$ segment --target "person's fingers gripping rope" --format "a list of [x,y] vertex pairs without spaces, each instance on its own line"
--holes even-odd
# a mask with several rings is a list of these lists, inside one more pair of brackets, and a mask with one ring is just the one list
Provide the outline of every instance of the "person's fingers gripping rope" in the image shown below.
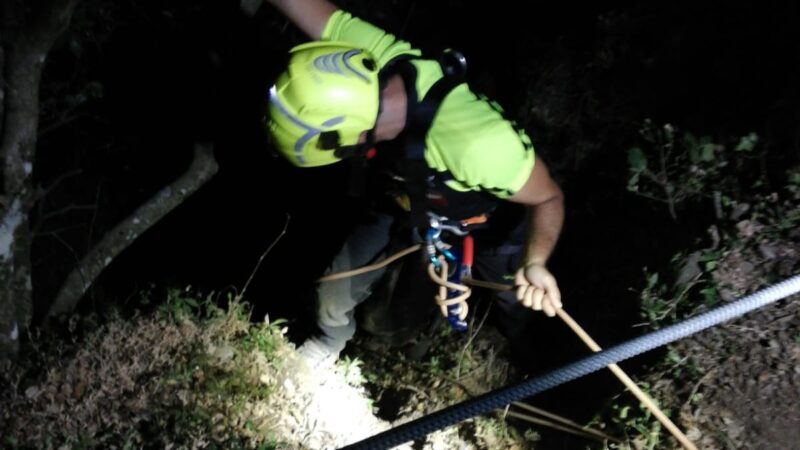
[[552,317],[556,315],[556,310],[562,307],[560,291],[555,278],[546,267],[540,264],[530,264],[519,269],[515,275],[515,283],[517,286],[517,298],[524,306],[532,309],[538,311],[542,310],[547,316]]

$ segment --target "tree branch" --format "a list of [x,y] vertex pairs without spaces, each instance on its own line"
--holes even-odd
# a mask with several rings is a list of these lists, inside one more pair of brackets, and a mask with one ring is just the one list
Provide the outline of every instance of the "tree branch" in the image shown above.
[[20,195],[29,181],[36,146],[39,111],[39,88],[42,70],[47,54],[58,37],[68,25],[77,0],[32,1],[28,0],[3,0],[0,4],[0,26],[3,30],[0,43],[3,47],[5,65],[3,74],[5,86],[3,133],[0,142],[0,155],[4,160],[4,185],[6,195]]
[[17,353],[20,334],[28,327],[33,310],[32,297],[30,253],[31,243],[28,215],[35,201],[31,177],[36,148],[39,113],[39,90],[42,71],[47,54],[60,34],[67,28],[77,0],[0,0],[0,122],[0,167],[2,171],[0,191],[0,290],[0,353],[0,359]]
[[69,274],[49,310],[48,316],[69,312],[73,309],[94,281],[111,261],[135,241],[135,239],[155,224],[208,181],[218,171],[218,166],[213,156],[213,147],[209,144],[195,144],[194,158],[191,165],[185,173],[173,183],[165,187],[114,228],[106,233],[100,241],[83,259],[77,268]]

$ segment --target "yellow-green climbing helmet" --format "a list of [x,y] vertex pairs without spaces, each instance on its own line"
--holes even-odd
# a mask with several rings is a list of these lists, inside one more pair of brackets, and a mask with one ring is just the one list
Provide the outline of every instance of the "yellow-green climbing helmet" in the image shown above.
[[267,121],[267,125],[273,141],[279,152],[295,165],[302,167],[320,166],[337,162],[347,153],[341,150],[356,146],[360,134],[365,131],[371,134],[375,126],[379,110],[379,85],[377,64],[369,53],[345,43],[330,41],[322,41],[303,44],[292,49],[288,66],[270,89]]

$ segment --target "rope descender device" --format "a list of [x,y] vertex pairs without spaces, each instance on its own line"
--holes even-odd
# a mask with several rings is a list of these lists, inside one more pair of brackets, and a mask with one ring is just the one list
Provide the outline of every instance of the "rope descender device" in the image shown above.
[[[428,212],[430,225],[425,235],[425,250],[429,260],[428,269],[429,276],[439,287],[435,300],[441,311],[442,315],[446,317],[452,328],[457,331],[466,331],[468,327],[466,319],[468,312],[468,305],[466,301],[471,294],[471,289],[460,282],[470,275],[473,258],[474,248],[472,237],[468,235],[466,231],[457,226],[447,223],[447,219]],[[443,230],[464,238],[461,250],[452,248],[442,240],[441,236]]]

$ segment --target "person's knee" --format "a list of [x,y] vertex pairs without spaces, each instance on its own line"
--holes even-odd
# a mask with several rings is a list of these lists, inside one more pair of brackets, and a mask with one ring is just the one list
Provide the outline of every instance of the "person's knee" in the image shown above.
[[352,308],[347,308],[332,302],[320,302],[318,309],[318,322],[323,325],[330,327],[341,327],[349,325]]

